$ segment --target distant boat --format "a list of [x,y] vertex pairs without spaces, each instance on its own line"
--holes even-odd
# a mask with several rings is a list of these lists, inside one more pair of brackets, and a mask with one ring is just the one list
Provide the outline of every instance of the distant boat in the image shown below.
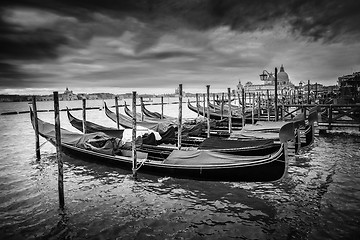
[[143,99],[143,102],[153,102],[153,99],[151,98],[147,98],[149,99]]

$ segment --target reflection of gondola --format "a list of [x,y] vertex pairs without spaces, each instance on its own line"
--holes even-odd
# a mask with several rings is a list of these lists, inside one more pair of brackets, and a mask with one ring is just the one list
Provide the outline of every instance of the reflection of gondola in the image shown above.
[[[197,138],[197,141],[192,141],[191,139],[187,138],[183,140],[183,145],[188,146],[190,145],[198,148],[204,150],[211,150],[219,152],[228,153],[239,155],[249,156],[254,155],[265,155],[273,153],[279,149],[279,144],[274,142],[274,140],[270,139],[256,139],[256,141],[249,140],[243,141],[225,139],[214,137],[212,137],[207,139],[203,138]],[[161,136],[164,138],[159,141],[150,141],[155,137],[149,137],[143,138],[143,144],[139,146],[139,150],[145,151],[154,156],[158,154],[162,155],[166,152],[176,149],[176,147],[166,146],[158,146],[163,143],[171,143],[171,139],[175,142],[172,134],[171,137],[167,136]],[[70,122],[72,126],[81,131],[82,129],[82,120],[77,119],[68,112],[68,117]],[[87,128],[89,133],[100,132],[105,128],[103,127],[99,128]],[[87,125],[89,123],[93,126],[96,124],[87,121]],[[123,131],[122,129],[117,131]]]
[[[140,165],[139,172],[147,172],[155,175],[194,179],[222,181],[273,181],[281,179],[286,172],[288,163],[287,154],[286,142],[291,136],[293,123],[289,123],[279,134],[282,143],[278,151],[272,154],[263,156],[241,156],[205,150],[174,150],[160,161],[155,161],[148,157],[147,154],[138,153]],[[118,142],[115,138],[111,138],[104,134],[99,133],[85,134],[79,134],[61,128],[61,150],[66,154],[88,160],[94,160],[102,162],[110,162],[129,170],[132,168],[133,160],[125,151],[121,151]],[[54,125],[43,121],[39,119],[38,124],[39,134],[54,144],[55,142],[55,129]],[[34,114],[31,113],[31,119],[34,128]]]

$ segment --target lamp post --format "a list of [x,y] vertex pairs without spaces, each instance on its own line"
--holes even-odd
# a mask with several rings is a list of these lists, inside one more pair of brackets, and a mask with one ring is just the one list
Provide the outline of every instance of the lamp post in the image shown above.
[[262,74],[260,74],[260,79],[263,81],[268,81],[269,77],[273,75],[273,73],[269,73],[267,70],[263,70]]
[[[275,106],[275,121],[278,121],[278,101],[277,103],[278,99],[277,90],[278,85],[277,80],[277,71],[278,71],[276,67],[275,68],[275,83],[274,81],[275,89],[275,97],[274,102]],[[263,81],[268,81],[269,77],[273,75],[273,74],[268,72],[267,70],[263,70],[262,74],[260,74],[260,79]]]

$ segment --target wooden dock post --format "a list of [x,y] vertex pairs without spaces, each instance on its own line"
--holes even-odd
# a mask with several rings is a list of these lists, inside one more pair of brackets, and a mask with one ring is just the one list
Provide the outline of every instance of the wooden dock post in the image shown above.
[[277,92],[278,88],[277,83],[278,85],[278,80],[277,76],[278,74],[278,70],[276,66],[275,68],[275,101],[274,99],[275,107],[275,121],[278,121],[279,120],[278,109],[278,94]]
[[210,106],[209,108],[210,102],[210,85],[206,85],[207,93],[207,138],[211,137],[210,136]]
[[228,121],[229,133],[233,132],[232,131],[232,116],[231,101],[231,90],[232,89],[228,88],[228,98],[229,112]]
[[140,97],[140,101],[141,115],[141,121],[144,121],[144,116],[143,107],[142,107],[144,103],[143,102],[143,97]]
[[246,100],[247,102],[246,97],[246,95],[245,88],[243,94],[244,94],[244,98],[242,99],[244,99],[243,103],[245,106],[246,108]]
[[329,120],[328,125],[328,130],[331,130],[332,128],[332,122],[333,108],[332,104],[330,104],[329,109],[328,122]]
[[257,116],[258,121],[260,121],[261,109],[261,95],[258,91],[258,118]]
[[35,133],[35,144],[36,156],[37,160],[40,160],[40,146],[39,133],[38,122],[37,113],[36,96],[32,96],[32,104],[34,117]]
[[119,120],[119,111],[118,98],[119,97],[115,96],[115,101],[116,115],[116,121],[117,129],[121,128],[120,127]]
[[86,99],[84,99],[86,98],[82,99],[82,109],[83,125],[83,134],[86,134]]
[[310,80],[308,80],[308,87],[307,100],[307,104],[311,104],[310,99]]
[[[179,151],[181,149],[182,133],[182,84],[179,84],[179,104],[178,121],[178,147]],[[204,99],[205,101],[205,97],[204,95]]]
[[245,124],[245,104],[246,106],[245,101],[245,90],[246,89],[242,88],[242,128],[244,128]]
[[200,94],[196,93],[196,101],[197,113],[197,117],[199,117],[200,116],[199,111],[199,95]]
[[136,91],[133,91],[132,94],[132,153],[133,161],[132,168],[133,178],[136,179],[137,179],[137,160],[136,143],[136,130],[137,126],[136,109],[136,95],[137,95]]
[[252,98],[252,124],[256,123],[255,122],[255,118],[254,120],[255,115],[254,117],[255,111],[255,93],[251,94],[253,95]]
[[270,120],[270,99],[269,90],[267,90],[267,118],[269,122]]
[[165,118],[164,117],[164,100],[162,95],[161,97],[161,119]]
[[[215,105],[216,104],[215,101],[215,93],[213,93],[213,103],[214,107],[213,112],[216,112]],[[210,85],[209,84],[209,86],[210,86]]]
[[205,101],[206,96],[204,95],[206,95],[204,92],[203,97],[203,116],[206,117],[206,99]]
[[224,110],[224,93],[222,92],[221,107],[221,120],[223,120]]
[[58,92],[53,92],[54,105],[55,123],[55,128],[56,148],[56,152],[58,167],[58,184],[59,202],[59,206],[62,211],[64,208],[64,196],[63,175],[63,163],[61,151],[61,138],[60,125],[59,104]]

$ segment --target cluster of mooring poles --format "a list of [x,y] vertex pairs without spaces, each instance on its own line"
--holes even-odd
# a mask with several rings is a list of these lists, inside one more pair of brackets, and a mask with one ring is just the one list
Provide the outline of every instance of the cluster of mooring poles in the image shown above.
[[[59,201],[60,209],[64,209],[64,198],[63,175],[63,162],[61,152],[61,137],[60,126],[59,103],[58,92],[53,92],[54,107],[55,125],[56,139],[55,143],[56,147],[58,168],[58,183]],[[136,91],[132,91],[132,155],[133,159],[132,170],[132,174],[135,180],[137,177],[137,163],[136,140],[136,129],[137,125],[136,112],[136,99],[137,95]],[[182,84],[179,84],[179,100],[177,124],[178,124],[178,138],[177,140],[178,148],[181,149],[182,143],[182,138],[181,134],[182,130],[182,113],[183,95]],[[232,131],[232,115],[231,94],[231,90],[229,87],[227,90],[228,115],[229,116],[224,116],[224,92],[221,96],[221,119],[227,117],[228,121],[228,130],[230,134]],[[210,85],[206,85],[206,104],[205,101],[205,94],[203,94],[204,115],[207,119],[207,137],[210,137]],[[35,128],[36,155],[37,159],[40,159],[40,154],[39,133],[37,119],[36,97],[34,95],[32,101],[33,110],[34,114]],[[242,110],[242,126],[245,126],[245,117],[246,95],[244,88],[242,88],[241,96],[242,95],[241,101],[238,92],[239,106]],[[82,106],[83,128],[83,134],[87,134],[86,125],[86,99],[82,99]],[[116,119],[116,124],[118,129],[120,128],[119,117],[119,111],[118,96],[115,97]],[[252,99],[253,104],[252,109],[252,122],[254,122],[254,113],[255,93]],[[164,118],[163,108],[164,102],[163,97],[161,97],[161,118]],[[275,110],[277,109],[277,84],[275,83]],[[199,94],[196,93],[196,104],[199,105]],[[277,68],[275,68],[275,82],[277,82]],[[276,110],[275,112],[275,120],[278,120],[278,112]],[[213,94],[213,102],[215,106],[215,94]],[[197,113],[199,117],[200,114],[198,108]],[[268,117],[270,120],[270,116],[268,112]],[[260,101],[258,106],[260,109]],[[269,107],[269,103],[267,103],[267,107]],[[257,97],[260,100],[260,95]],[[141,98],[141,105],[143,102]]]
[[[63,163],[61,151],[61,137],[60,126],[59,101],[58,92],[53,92],[55,127],[56,138],[55,140],[56,152],[58,167],[58,181],[59,203],[60,209],[64,210],[64,197],[63,174]],[[271,109],[271,98],[268,89],[266,95],[266,99],[264,99],[264,94],[257,93],[257,95],[249,93],[248,98],[252,108],[251,123],[255,122],[255,103],[257,100],[257,120],[260,120],[261,109],[267,109],[267,120],[271,121],[270,107]],[[137,95],[136,91],[132,91],[132,156],[133,160],[132,169],[132,176],[137,180],[137,163],[136,140],[137,117],[136,110],[137,103],[136,101]],[[225,94],[221,92],[221,102],[217,94],[217,99],[220,104],[221,119],[228,118],[228,132],[232,133],[232,107],[231,103],[232,99],[231,89],[227,87],[227,101],[225,98]],[[281,114],[281,118],[284,119],[285,115],[284,111],[285,107],[298,107],[293,111],[301,110],[306,116],[306,107],[314,106],[301,104],[301,109],[299,103],[295,104],[297,99],[302,98],[302,94],[299,98],[299,91],[297,96],[294,90],[292,97],[291,94],[285,98],[282,91]],[[182,115],[183,93],[183,87],[180,83],[178,89],[179,94],[178,111],[178,116],[177,121],[178,129],[177,144],[179,150],[182,146]],[[203,100],[203,114],[207,122],[207,137],[210,137],[210,85],[206,85],[206,94],[202,94]],[[36,158],[40,161],[40,150],[39,131],[37,114],[36,97],[32,96],[32,105],[34,117],[35,140]],[[246,94],[244,86],[237,94],[238,99],[242,117],[241,126],[244,127],[246,118]],[[277,85],[277,68],[275,68],[274,118],[275,122],[279,120],[279,115]],[[86,99],[82,99],[83,134],[87,134],[86,117]],[[116,119],[117,130],[120,128],[118,96],[115,97]],[[197,116],[200,116],[199,108],[200,104],[200,95],[196,93]],[[333,107],[334,106],[330,105],[329,112],[329,128],[331,128]],[[161,100],[161,119],[164,118],[164,100],[162,95]],[[224,109],[226,100],[228,104],[228,116],[224,116]],[[310,102],[310,88],[308,88],[307,100]],[[215,92],[212,97],[215,108]],[[284,100],[288,99],[289,104],[284,104]],[[144,100],[140,97],[141,107]],[[292,116],[292,111],[287,113]],[[310,79],[307,84],[310,86]],[[142,110],[142,119],[144,114]]]
[[[59,204],[60,209],[64,210],[65,201],[64,200],[63,168],[63,164],[61,148],[60,116],[59,113],[59,101],[58,92],[53,92],[54,107],[55,125],[56,138],[55,140],[56,152],[58,167],[58,182]],[[132,93],[132,158],[133,156],[132,173],[134,179],[137,179],[137,163],[136,140],[136,130],[137,126],[136,113],[136,100],[137,94],[134,90]],[[40,148],[39,133],[37,113],[36,98],[34,95],[32,98],[32,104],[34,117],[35,141],[36,156],[37,160],[40,160]],[[178,131],[181,133],[182,127],[182,84],[179,84],[179,104],[178,127]],[[82,99],[83,134],[86,134],[86,99]],[[116,123],[118,130],[120,125],[119,122],[119,116],[118,99],[119,98],[115,97],[115,103],[117,120]],[[164,102],[163,97],[161,97],[161,118],[163,118],[163,106]],[[178,148],[181,149],[181,134],[178,135]]]

